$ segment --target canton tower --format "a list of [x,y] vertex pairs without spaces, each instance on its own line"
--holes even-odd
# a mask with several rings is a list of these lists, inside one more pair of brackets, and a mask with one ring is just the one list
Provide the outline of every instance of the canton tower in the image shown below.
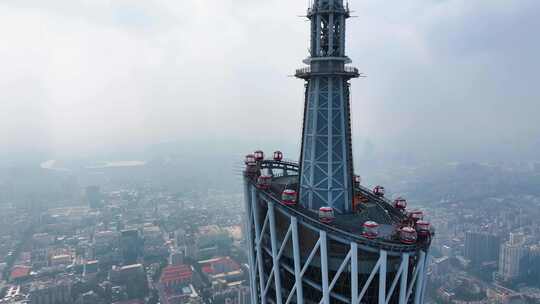
[[369,303],[388,304],[423,303],[429,250],[434,232],[420,210],[409,210],[405,199],[399,196],[391,200],[385,197],[385,188],[380,186],[369,189],[361,185],[359,176],[354,174],[352,154],[350,110],[350,79],[360,77],[358,69],[348,66],[350,59],[345,55],[346,21],[349,17],[349,10],[342,0],[315,0],[308,9],[307,17],[310,21],[310,55],[304,62],[308,66],[296,71],[295,76],[305,81],[305,97],[300,162],[286,160],[280,150],[267,157],[261,149],[246,155],[244,172],[245,224],[251,294],[251,303],[317,303],[322,304],[339,303],[354,304]]

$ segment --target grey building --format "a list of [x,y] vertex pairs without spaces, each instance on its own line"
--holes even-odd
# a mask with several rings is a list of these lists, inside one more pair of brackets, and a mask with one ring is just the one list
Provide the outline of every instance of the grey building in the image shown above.
[[465,257],[470,260],[473,266],[478,266],[486,262],[491,262],[499,260],[499,251],[501,244],[501,239],[498,235],[482,232],[467,232],[465,240]]

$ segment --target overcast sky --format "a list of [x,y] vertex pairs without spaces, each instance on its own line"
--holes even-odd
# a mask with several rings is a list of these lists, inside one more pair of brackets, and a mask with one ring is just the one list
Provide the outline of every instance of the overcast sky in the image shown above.
[[[307,54],[309,24],[297,16],[305,14],[306,0],[1,0],[0,6],[0,147],[3,157],[29,152],[74,156],[171,141],[196,142],[216,140],[253,143],[253,147],[295,146],[299,140],[303,102],[302,81],[289,77]],[[514,157],[533,158],[540,153],[540,82],[538,78],[540,46],[540,0],[406,0],[402,1],[354,0],[350,3],[356,17],[348,22],[348,53],[354,64],[369,77],[353,81],[352,92],[355,155],[368,156],[401,154],[415,158],[456,159],[506,159]]]

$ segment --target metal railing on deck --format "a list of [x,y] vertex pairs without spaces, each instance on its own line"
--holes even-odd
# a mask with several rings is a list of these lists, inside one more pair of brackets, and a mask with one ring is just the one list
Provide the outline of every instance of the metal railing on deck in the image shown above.
[[296,75],[305,75],[315,73],[337,73],[352,74],[359,75],[359,70],[355,67],[347,66],[343,66],[345,67],[336,67],[324,68],[320,67],[317,69],[312,71],[311,67],[307,67],[301,68],[296,70]]
[[[272,191],[266,190],[268,191],[260,191],[261,195],[265,196],[269,199],[275,202],[278,209],[284,209],[299,216],[299,220],[307,222],[316,227],[324,227],[326,230],[335,232],[350,239],[354,240],[360,244],[366,245],[373,248],[378,248],[396,252],[410,252],[416,250],[425,246],[425,244],[419,244],[407,245],[383,239],[375,240],[371,240],[352,233],[345,230],[320,223],[317,219],[312,218],[303,212],[294,208],[280,204],[280,199]],[[285,167],[293,172],[298,170],[298,163],[291,161],[283,161],[265,160],[261,162],[261,168],[276,168]],[[359,190],[365,195],[367,195],[380,206],[389,211],[389,213],[394,213],[392,209],[392,204],[388,199],[375,196],[369,189],[361,185],[357,190]],[[250,182],[254,184],[257,184],[255,179]]]

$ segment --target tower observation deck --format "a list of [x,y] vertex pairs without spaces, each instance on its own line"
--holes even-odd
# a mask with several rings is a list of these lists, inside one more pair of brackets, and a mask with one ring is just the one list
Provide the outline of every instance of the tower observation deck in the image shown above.
[[311,26],[310,55],[304,62],[307,66],[296,71],[295,76],[305,81],[305,101],[300,162],[285,160],[281,151],[275,151],[270,159],[259,150],[245,156],[244,191],[246,215],[246,233],[252,303],[318,303],[322,304],[339,303],[354,304],[369,303],[388,304],[423,303],[429,249],[434,232],[420,211],[407,211],[407,201],[400,197],[390,200],[385,197],[384,187],[378,186],[371,190],[361,185],[360,176],[354,175],[351,138],[350,99],[350,80],[361,76],[357,69],[348,65],[351,61],[345,54],[346,21],[349,17],[349,8],[340,0],[314,0],[307,13]]

